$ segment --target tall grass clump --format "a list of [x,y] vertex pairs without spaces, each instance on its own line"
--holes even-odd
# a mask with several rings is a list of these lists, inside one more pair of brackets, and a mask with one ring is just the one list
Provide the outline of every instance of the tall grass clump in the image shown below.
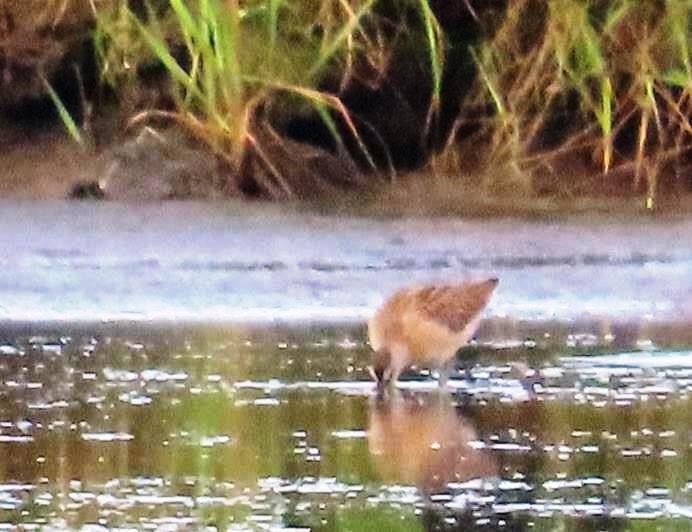
[[[260,161],[265,171],[253,176],[262,192],[273,197],[293,198],[296,189],[272,153],[294,154],[296,146],[278,132],[269,117],[309,114],[317,116],[329,133],[340,157],[347,157],[346,144],[358,151],[359,158],[374,166],[355,119],[342,103],[339,93],[360,70],[384,69],[381,59],[387,55],[387,35],[374,10],[375,0],[328,0],[321,2],[306,0],[169,0],[146,4],[144,13],[134,13],[123,0],[108,10],[95,8],[97,20],[95,41],[105,80],[117,87],[134,83],[139,65],[155,63],[162,65],[170,81],[171,109],[148,109],[134,116],[131,122],[138,123],[154,118],[174,120],[226,162],[232,180],[241,181],[248,153]],[[435,65],[434,91],[439,91],[441,33],[423,0],[418,5],[427,32],[431,60]],[[438,100],[433,96],[431,107],[433,112]]]
[[664,0],[650,3],[632,0],[518,0],[510,3],[500,21],[485,27],[485,38],[469,49],[477,70],[476,83],[465,97],[445,152],[463,165],[482,146],[482,164],[487,170],[484,186],[510,186],[535,194],[548,182],[552,190],[568,194],[579,189],[579,184],[566,177],[565,165],[582,165],[585,172],[597,177],[596,185],[608,189],[608,180],[621,179],[625,174],[636,192],[645,192],[649,206],[653,204],[661,170],[670,170],[672,161],[680,160],[692,148],[690,48],[692,44],[692,4],[686,0]]

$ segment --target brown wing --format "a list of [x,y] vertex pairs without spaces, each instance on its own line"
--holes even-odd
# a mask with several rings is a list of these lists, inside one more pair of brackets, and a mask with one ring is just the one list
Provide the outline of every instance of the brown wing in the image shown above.
[[432,285],[420,288],[416,294],[416,309],[423,315],[428,318],[444,325],[454,332],[460,332],[486,305],[499,281],[495,278],[480,282],[470,282],[457,285]]

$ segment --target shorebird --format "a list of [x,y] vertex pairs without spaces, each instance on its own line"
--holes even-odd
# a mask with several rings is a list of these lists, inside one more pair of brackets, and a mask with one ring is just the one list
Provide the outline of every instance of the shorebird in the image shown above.
[[495,277],[478,282],[466,282],[458,284],[433,284],[400,289],[385,301],[368,323],[369,340],[373,350],[372,371],[380,388],[396,382],[401,372],[412,365],[441,368],[439,383],[442,388],[446,385],[447,373],[445,366],[454,356],[458,350],[472,338],[480,321],[480,313],[486,305],[499,281]]

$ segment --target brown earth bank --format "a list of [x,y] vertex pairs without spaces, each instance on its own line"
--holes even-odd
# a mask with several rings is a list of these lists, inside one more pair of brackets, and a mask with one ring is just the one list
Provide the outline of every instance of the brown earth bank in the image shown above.
[[[99,194],[85,184],[104,182],[109,177],[116,182],[115,199],[146,200],[157,194],[163,197],[169,192],[173,198],[198,197],[221,199],[226,195],[203,190],[191,190],[189,182],[171,194],[171,181],[183,181],[188,177],[193,181],[216,171],[210,157],[199,151],[184,147],[185,140],[177,139],[178,149],[159,150],[151,149],[150,142],[159,143],[155,133],[151,133],[153,141],[142,138],[104,146],[84,148],[73,141],[58,124],[41,128],[4,122],[0,127],[0,198],[12,200],[52,200],[73,197],[95,198]],[[563,177],[581,185],[575,194],[530,194],[519,185],[512,189],[494,191],[485,182],[493,182],[494,177],[477,175],[435,176],[423,171],[413,171],[376,179],[354,191],[328,195],[301,203],[301,207],[329,214],[344,214],[391,217],[408,216],[500,216],[509,215],[547,217],[563,214],[616,215],[645,214],[654,212],[662,214],[692,214],[692,194],[679,187],[676,193],[664,193],[658,197],[653,209],[648,209],[644,197],[624,183],[630,176],[615,174],[611,176],[593,176],[584,171],[578,173],[579,165],[574,163],[564,169]],[[174,162],[163,159],[175,150]],[[148,154],[148,158],[135,154],[137,150]],[[583,193],[590,186],[591,194]]]
[[0,128],[0,197],[7,199],[55,199],[68,197],[77,183],[97,180],[102,170],[102,162],[97,154],[84,150],[62,131],[54,129],[40,130],[12,127]]

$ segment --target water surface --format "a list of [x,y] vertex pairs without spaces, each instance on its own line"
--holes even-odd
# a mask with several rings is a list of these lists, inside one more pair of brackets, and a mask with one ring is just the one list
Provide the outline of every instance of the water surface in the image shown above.
[[[430,219],[382,220],[299,214],[276,206],[196,203],[140,204],[0,203],[0,528],[14,530],[204,530],[688,530],[692,509],[690,389],[692,385],[692,221],[688,219],[531,221]],[[377,398],[370,380],[363,321],[389,292],[406,283],[488,276],[502,278],[473,345],[462,353],[448,391],[442,392],[424,367],[405,375],[396,392]]]
[[209,526],[221,530],[311,529],[316,530],[625,530],[685,529],[692,512],[691,433],[692,353],[688,347],[663,345],[669,329],[584,329],[554,327],[541,336],[518,338],[507,325],[486,323],[475,345],[463,353],[462,360],[472,360],[472,380],[465,379],[461,370],[452,377],[450,390],[442,394],[426,370],[408,373],[396,393],[376,398],[367,372],[368,354],[361,327],[319,326],[304,328],[58,326],[5,326],[0,334],[0,522],[31,528],[194,530]]
[[487,314],[522,319],[578,319],[588,316],[628,319],[692,320],[692,219],[602,220],[580,218],[551,221],[428,219],[392,220],[312,215],[263,204],[197,203],[132,204],[56,202],[28,203],[0,203],[0,321],[173,320],[257,322],[338,321],[359,321],[368,316],[384,297],[405,283],[496,275],[502,280]]

